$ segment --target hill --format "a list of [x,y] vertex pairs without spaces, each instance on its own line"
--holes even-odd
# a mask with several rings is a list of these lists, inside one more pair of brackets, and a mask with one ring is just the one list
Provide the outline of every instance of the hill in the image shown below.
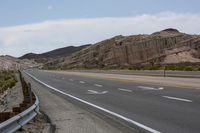
[[24,59],[18,59],[14,57],[6,55],[7,56],[0,56],[0,70],[15,70],[31,67],[37,66],[40,65],[35,62],[30,60]]
[[77,47],[71,46],[57,49],[44,53],[39,54],[31,53],[26,54],[18,58],[21,59],[33,59],[38,62],[44,62],[44,60],[46,61],[48,59],[54,59],[60,57],[64,57],[68,56],[73,53],[79,51],[84,48],[90,45],[84,45]]
[[84,48],[83,49],[68,56],[62,59],[57,59],[49,62],[44,65],[44,68],[49,69],[63,69],[86,68],[98,68],[102,69],[107,68],[117,68],[115,69],[124,68],[128,68],[142,66],[150,66],[171,64],[192,63],[200,63],[200,35],[191,35],[179,32],[178,30],[169,28],[149,35],[117,36],[92,45]]

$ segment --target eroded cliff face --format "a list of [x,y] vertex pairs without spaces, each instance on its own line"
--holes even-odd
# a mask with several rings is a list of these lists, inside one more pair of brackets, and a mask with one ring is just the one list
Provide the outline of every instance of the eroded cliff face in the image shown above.
[[[117,36],[113,38],[106,40],[90,46],[63,59],[59,61],[57,59],[56,63],[51,62],[51,64],[46,64],[49,66],[54,65],[54,67],[65,68],[63,69],[72,68],[122,68],[140,64],[140,65],[149,64],[153,65],[156,64],[175,63],[175,59],[176,63],[183,62],[190,62],[193,57],[193,62],[200,62],[200,36],[196,35],[190,35],[178,32],[177,30],[172,29],[168,29],[160,32],[157,32],[150,35],[144,35],[122,36]],[[181,55],[182,59],[185,55],[185,59],[178,60],[176,57]],[[184,52],[187,52],[187,54],[180,54]],[[187,58],[189,55],[191,58]]]

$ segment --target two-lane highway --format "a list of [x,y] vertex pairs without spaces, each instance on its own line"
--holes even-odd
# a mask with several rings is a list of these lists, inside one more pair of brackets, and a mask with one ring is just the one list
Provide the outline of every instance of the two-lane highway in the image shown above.
[[200,133],[200,90],[187,88],[169,87],[150,84],[139,83],[119,81],[104,79],[100,79],[88,77],[84,77],[76,75],[72,75],[59,73],[55,73],[33,69],[25,71],[33,77],[47,86],[54,89],[63,94],[68,94],[84,101],[91,104],[111,112],[117,116],[122,117],[136,123],[142,128],[151,132],[176,133]]

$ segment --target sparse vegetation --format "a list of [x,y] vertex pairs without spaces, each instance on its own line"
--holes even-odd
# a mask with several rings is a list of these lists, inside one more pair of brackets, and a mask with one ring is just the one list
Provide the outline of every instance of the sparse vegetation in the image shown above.
[[200,70],[200,68],[199,68],[195,66],[189,66],[179,65],[181,66],[177,65],[168,65],[170,66],[166,66],[166,70],[180,71],[196,71]]
[[79,67],[71,68],[66,65],[67,66],[58,67],[56,68],[53,64],[52,67],[46,67],[42,69],[55,70],[74,70],[72,69],[77,70],[75,69],[80,70],[90,70],[94,69],[105,70],[128,70],[126,69],[131,70],[162,70],[166,69],[164,70],[179,71],[200,71],[200,66],[199,64],[193,65],[195,64],[186,65],[188,64],[167,64],[169,65],[164,66],[166,65],[153,65],[155,66],[147,65],[135,65],[126,67],[114,66],[108,66],[100,68],[101,67],[96,68],[98,67],[91,67],[91,68],[84,66],[86,67]]
[[200,65],[191,65],[175,64],[170,64],[172,65],[161,66],[163,65],[148,66],[131,66],[127,69],[132,70],[162,70],[166,69],[164,70],[180,71],[200,71]]
[[15,77],[15,72],[13,71],[0,71],[0,94],[4,92],[6,89],[11,88],[14,86],[15,86],[15,85],[17,81]]

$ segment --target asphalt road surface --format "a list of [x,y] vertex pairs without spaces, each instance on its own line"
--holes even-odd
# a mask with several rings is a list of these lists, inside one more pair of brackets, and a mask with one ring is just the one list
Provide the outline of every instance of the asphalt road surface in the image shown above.
[[116,116],[122,117],[123,118],[150,132],[159,133],[159,132],[166,133],[200,133],[200,90],[198,89],[162,86],[150,84],[129,82],[119,81],[104,79],[99,79],[95,78],[64,74],[33,69],[34,70],[26,70],[27,74],[28,73],[41,82],[52,89],[52,88],[58,92],[62,94],[67,94],[76,98],[79,100],[86,102],[94,106],[96,106],[100,109],[108,111]]

